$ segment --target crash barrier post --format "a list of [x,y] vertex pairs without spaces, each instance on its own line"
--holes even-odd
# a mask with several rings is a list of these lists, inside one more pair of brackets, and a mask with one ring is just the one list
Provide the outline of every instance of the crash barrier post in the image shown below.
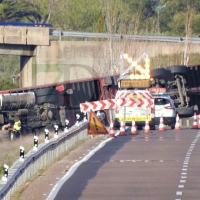
[[24,151],[26,149],[22,146],[20,146],[20,156],[19,160],[23,162],[24,160]]
[[32,148],[36,151],[38,148],[38,136],[34,136],[34,148]]
[[76,121],[75,125],[78,126],[79,126],[80,120],[80,114],[76,114]]
[[87,116],[87,112],[84,112],[84,120],[85,122],[88,121]]
[[85,140],[89,137],[87,133],[87,129],[88,123],[86,122],[81,122],[79,127],[74,126],[70,128],[68,134],[64,133],[59,134],[58,138],[51,138],[48,143],[41,143],[38,147],[37,151],[34,150],[34,148],[25,155],[25,157],[24,162],[19,161],[19,159],[10,167],[10,171],[12,171],[12,173],[8,172],[8,168],[6,168],[7,170],[5,174],[8,173],[8,177],[7,181],[6,182],[2,180],[1,179],[0,186],[0,199],[7,200],[9,200],[12,194],[23,184],[29,179],[36,174],[38,170],[50,164],[59,156],[64,152],[71,148],[75,145],[76,142]]
[[2,177],[2,180],[3,182],[7,182],[8,178],[8,172],[9,166],[6,164],[4,164],[4,173]]
[[70,123],[69,125],[69,120],[67,118],[65,121],[65,127],[64,131],[67,132],[69,131]]
[[58,138],[58,132],[59,126],[55,124],[54,127],[54,138]]
[[47,129],[44,130],[45,134],[45,143],[48,143],[49,141],[49,130]]

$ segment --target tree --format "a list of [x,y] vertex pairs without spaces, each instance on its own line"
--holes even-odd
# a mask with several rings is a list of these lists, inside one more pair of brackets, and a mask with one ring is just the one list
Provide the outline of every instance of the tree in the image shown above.
[[55,5],[55,0],[50,0],[36,1],[36,2],[32,0],[33,1],[26,1],[20,0],[16,1],[10,0],[5,0],[1,3],[0,10],[0,17],[2,21],[28,21],[34,23],[48,23],[50,19],[51,14],[53,7],[54,3]]
[[65,30],[82,31],[90,31],[94,32],[98,30],[99,26],[99,21],[101,21],[101,23],[104,23],[104,16],[103,16],[100,8],[100,4],[99,0],[95,1],[91,0],[86,0],[82,1],[78,0],[70,0],[66,1],[64,0],[59,2],[61,3],[55,5],[52,13],[52,17],[50,21],[55,24],[56,28],[58,25],[61,29]]
[[186,39],[185,43],[184,56],[184,65],[188,65],[187,64],[189,60],[188,46],[189,46],[191,34],[192,33],[191,22],[192,24],[192,19],[193,7],[192,9],[190,5],[188,5],[186,14],[185,19],[185,25]]

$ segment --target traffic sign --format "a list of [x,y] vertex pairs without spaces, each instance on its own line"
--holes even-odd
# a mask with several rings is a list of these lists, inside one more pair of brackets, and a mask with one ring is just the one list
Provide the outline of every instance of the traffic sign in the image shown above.
[[103,125],[101,121],[92,110],[90,110],[90,114],[88,126],[88,134],[108,134],[108,132],[104,125]]

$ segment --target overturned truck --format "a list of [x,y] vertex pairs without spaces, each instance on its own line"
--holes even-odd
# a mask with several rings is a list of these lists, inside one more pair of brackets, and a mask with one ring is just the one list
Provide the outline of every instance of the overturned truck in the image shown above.
[[110,98],[114,95],[117,90],[117,77],[112,77],[108,76],[106,77],[97,77],[72,81],[74,82],[67,81],[54,84],[43,85],[35,87],[30,87],[22,88],[0,91],[0,128],[9,123],[14,123],[15,117],[18,116],[22,123],[22,133],[38,132],[41,129],[47,128],[51,128],[55,124],[59,125],[60,129],[65,127],[65,120],[69,121],[70,125],[72,125],[77,121],[76,117],[78,113],[79,117],[79,120],[82,120],[84,116],[80,111],[80,103],[100,100]]
[[151,87],[159,87],[166,88],[166,90],[170,96],[174,103],[177,109],[177,111],[182,118],[190,117],[194,115],[194,112],[199,112],[200,110],[200,65],[191,65],[187,66],[181,65],[175,65],[173,66],[169,66],[165,68],[160,68],[152,69],[150,73],[151,73],[152,80],[151,83]]

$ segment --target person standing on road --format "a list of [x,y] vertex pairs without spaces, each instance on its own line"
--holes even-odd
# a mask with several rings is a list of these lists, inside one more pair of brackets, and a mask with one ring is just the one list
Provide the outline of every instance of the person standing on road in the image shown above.
[[14,135],[16,138],[20,137],[21,133],[21,122],[18,116],[15,116],[14,119],[13,131]]

